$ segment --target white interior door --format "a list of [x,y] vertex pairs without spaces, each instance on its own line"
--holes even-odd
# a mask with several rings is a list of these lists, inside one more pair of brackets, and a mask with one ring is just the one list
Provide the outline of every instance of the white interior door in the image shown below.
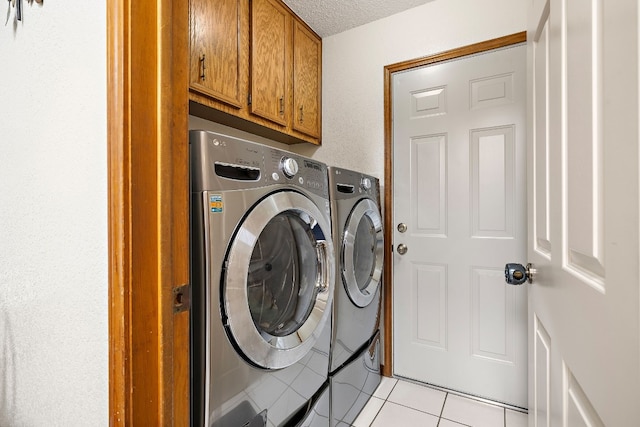
[[394,230],[393,281],[393,368],[396,375],[523,407],[527,407],[527,288],[507,285],[504,279],[504,263],[526,256],[526,45],[521,45],[393,74],[393,225],[405,224]]
[[638,89],[638,0],[533,0],[529,17],[529,153],[529,260],[537,269],[533,284],[529,285],[530,359],[530,426],[612,426],[640,426],[640,357],[639,282]]

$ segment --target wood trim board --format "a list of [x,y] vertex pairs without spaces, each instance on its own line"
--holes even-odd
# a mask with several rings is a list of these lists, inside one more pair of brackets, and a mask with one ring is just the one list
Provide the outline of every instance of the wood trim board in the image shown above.
[[109,422],[111,426],[189,426],[189,311],[174,313],[174,289],[189,282],[188,179],[188,75],[184,64],[188,64],[188,2],[177,0],[157,0],[149,2],[136,2],[132,0],[114,0],[107,3],[107,114],[109,285]]

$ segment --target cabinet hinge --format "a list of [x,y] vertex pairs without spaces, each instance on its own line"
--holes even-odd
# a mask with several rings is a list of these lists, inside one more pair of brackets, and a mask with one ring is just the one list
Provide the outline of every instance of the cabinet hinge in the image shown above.
[[252,98],[251,94],[248,94],[248,105],[251,105],[252,103]]
[[190,284],[184,284],[174,288],[173,291],[173,310],[174,314],[190,310],[191,306],[191,289]]

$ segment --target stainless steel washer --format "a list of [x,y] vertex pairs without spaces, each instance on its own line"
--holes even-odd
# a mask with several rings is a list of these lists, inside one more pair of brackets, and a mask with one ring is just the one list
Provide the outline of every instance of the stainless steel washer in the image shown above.
[[192,425],[209,427],[264,426],[301,423],[309,416],[318,417],[308,409],[316,406],[328,381],[331,313],[335,275],[334,251],[332,242],[326,165],[288,152],[232,137],[204,131],[191,131],[191,237],[193,294],[192,299]]
[[329,178],[333,234],[336,244],[336,282],[333,311],[333,328],[331,342],[330,380],[331,384],[331,426],[351,425],[380,383],[380,344],[379,323],[383,252],[383,241],[382,218],[380,214],[380,192],[378,180],[371,176],[340,168],[329,167]]
[[333,313],[333,325],[330,370],[331,392],[331,411],[332,425],[351,425],[380,382],[380,358],[379,321],[383,259],[383,231],[379,203],[379,183],[376,178],[357,172],[329,166],[329,177],[333,233],[336,246],[337,266]]
[[382,220],[379,207],[378,179],[353,171],[329,166],[329,177],[333,232],[337,252],[335,297],[334,298],[334,320],[332,337],[331,372],[337,370],[367,343],[375,334],[378,327],[380,302],[383,258],[383,237]]

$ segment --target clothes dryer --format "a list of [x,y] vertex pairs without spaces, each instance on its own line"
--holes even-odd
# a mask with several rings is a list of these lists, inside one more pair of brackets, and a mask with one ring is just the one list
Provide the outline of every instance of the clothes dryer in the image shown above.
[[329,425],[328,415],[323,417],[328,381],[331,317],[335,270],[326,166],[320,162],[253,142],[205,131],[190,131],[191,164],[192,344],[192,426],[212,427],[303,425]]
[[337,267],[333,314],[333,322],[330,370],[331,388],[331,411],[332,425],[350,425],[380,383],[380,364],[379,321],[383,259],[383,232],[379,198],[379,182],[376,178],[357,172],[329,166],[329,177],[333,234],[336,245]]

